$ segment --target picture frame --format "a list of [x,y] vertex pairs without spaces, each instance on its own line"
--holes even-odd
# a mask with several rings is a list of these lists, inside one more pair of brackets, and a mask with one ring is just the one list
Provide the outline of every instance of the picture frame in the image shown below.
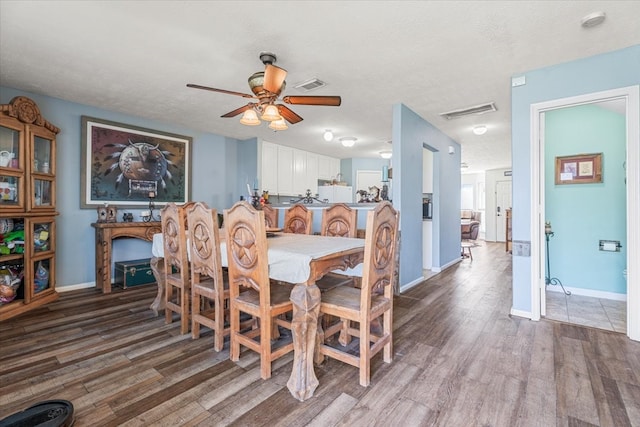
[[555,185],[574,184],[599,183],[603,182],[602,167],[602,153],[592,153],[590,154],[583,154],[567,156],[562,156],[556,157],[555,168]]
[[82,116],[81,179],[81,208],[95,209],[101,205],[111,205],[123,208],[143,208],[148,206],[151,193],[155,204],[162,205],[171,202],[182,205],[191,199],[191,163],[192,137],[179,135],[86,116]]

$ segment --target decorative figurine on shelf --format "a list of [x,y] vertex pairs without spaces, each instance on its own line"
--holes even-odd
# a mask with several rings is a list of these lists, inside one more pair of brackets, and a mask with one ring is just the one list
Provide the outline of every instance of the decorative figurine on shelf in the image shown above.
[[262,198],[264,201],[263,205],[264,204],[269,204],[269,191],[263,191],[262,194]]
[[114,223],[117,222],[117,207],[113,206],[108,206],[107,211],[107,218],[106,222],[110,223]]
[[97,213],[98,217],[97,221],[98,223],[102,223],[107,222],[108,212],[108,204],[106,203],[105,202],[104,206],[98,206],[97,209]]

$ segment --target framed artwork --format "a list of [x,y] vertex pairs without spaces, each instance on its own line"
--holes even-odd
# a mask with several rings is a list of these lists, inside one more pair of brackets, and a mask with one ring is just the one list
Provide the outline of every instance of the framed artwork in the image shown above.
[[108,204],[126,208],[147,207],[151,198],[154,203],[162,205],[171,202],[183,204],[190,200],[191,186],[191,152],[192,138],[89,117],[82,116],[81,201],[81,208],[95,208],[100,205]]
[[555,185],[568,184],[599,183],[603,182],[602,175],[602,153],[596,153],[592,154],[584,154],[568,156],[556,157],[555,172]]

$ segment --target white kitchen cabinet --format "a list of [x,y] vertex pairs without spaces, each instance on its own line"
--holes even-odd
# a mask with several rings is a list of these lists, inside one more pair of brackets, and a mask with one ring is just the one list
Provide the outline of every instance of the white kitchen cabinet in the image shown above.
[[278,193],[278,145],[266,142],[262,142],[261,151],[261,170],[260,189],[263,191],[267,191],[271,194],[274,195]]
[[424,149],[423,150],[423,193],[433,193],[433,154],[430,150]]
[[340,170],[340,160],[326,156],[268,142],[262,140],[259,155],[260,169],[259,173],[260,179],[260,190],[267,191],[272,195],[295,196],[304,195],[308,188],[313,195],[317,194],[318,188],[318,179],[330,180],[335,179]]
[[321,201],[326,199],[329,203],[353,203],[353,191],[351,186],[346,186],[330,185],[328,186],[322,186],[318,187],[318,197]]
[[278,184],[277,193],[283,195],[294,195],[293,182],[293,168],[294,164],[293,157],[293,149],[285,146],[278,146],[277,163],[277,180]]
[[332,169],[332,158],[327,156],[322,155],[318,155],[318,178],[322,180],[332,180],[332,175],[331,171]]
[[293,195],[305,195],[308,185],[306,167],[307,169],[307,152],[293,148]]
[[319,177],[318,170],[319,163],[318,161],[319,155],[312,153],[307,153],[306,169],[307,171],[307,186],[311,191],[311,193],[315,195],[318,190],[318,181]]
[[338,177],[341,171],[340,166],[340,159],[336,158],[330,158],[330,175],[331,175],[330,179],[336,178],[335,179],[340,181],[344,181],[344,179],[342,176]]

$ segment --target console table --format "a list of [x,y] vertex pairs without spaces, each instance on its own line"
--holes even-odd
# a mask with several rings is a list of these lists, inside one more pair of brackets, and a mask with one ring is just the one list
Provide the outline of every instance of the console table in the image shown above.
[[151,242],[154,234],[161,232],[161,222],[116,222],[114,223],[94,223],[90,224],[95,228],[95,258],[96,280],[96,287],[101,288],[104,294],[111,293],[112,241],[117,238],[127,237],[131,238],[135,238]]

